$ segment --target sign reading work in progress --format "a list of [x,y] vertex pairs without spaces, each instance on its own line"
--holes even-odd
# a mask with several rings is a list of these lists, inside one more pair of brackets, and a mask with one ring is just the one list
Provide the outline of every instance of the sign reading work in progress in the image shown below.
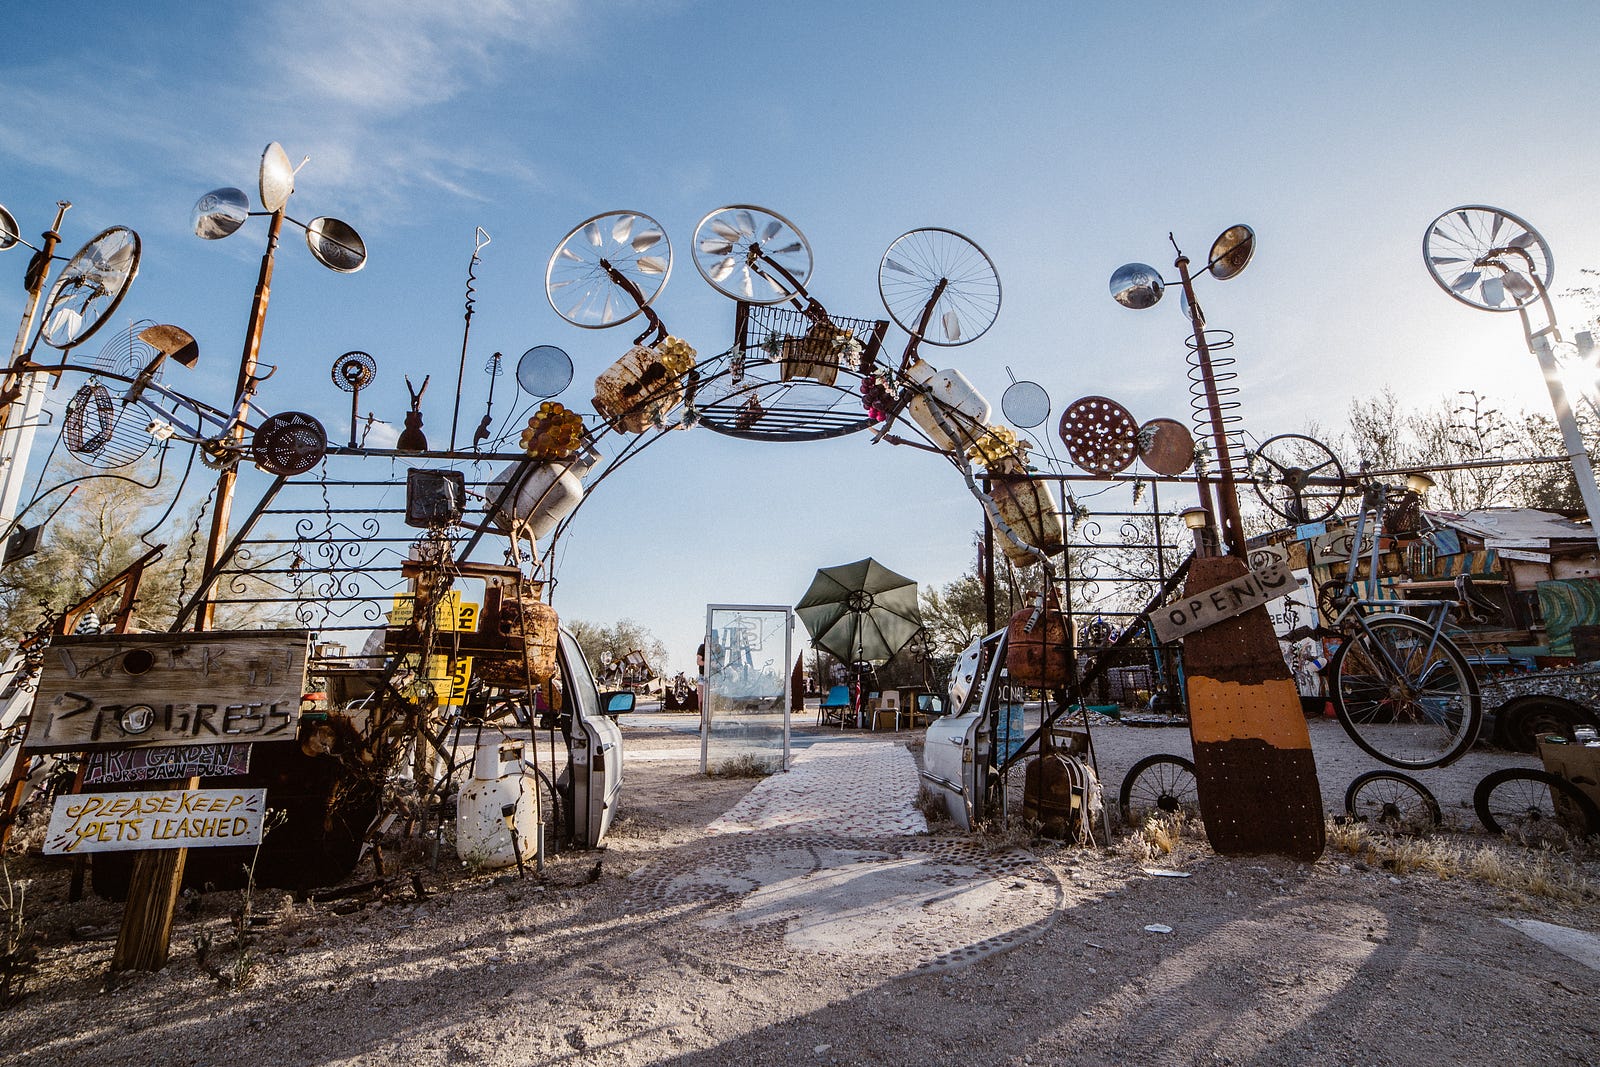
[[266,790],[258,788],[69,794],[56,798],[43,849],[46,854],[67,854],[173,848],[193,848],[229,845],[257,845],[261,840]]
[[1269,565],[1246,572],[1221,584],[1198,593],[1187,593],[1183,598],[1161,608],[1152,614],[1151,620],[1157,639],[1164,644],[1185,635],[1203,629],[1298,590],[1302,584],[1282,562],[1274,561]]
[[197,633],[100,635],[58,638],[47,648],[25,747],[32,750],[66,750],[135,744],[176,745],[204,742],[249,742],[293,739],[306,682],[308,632],[298,630]]

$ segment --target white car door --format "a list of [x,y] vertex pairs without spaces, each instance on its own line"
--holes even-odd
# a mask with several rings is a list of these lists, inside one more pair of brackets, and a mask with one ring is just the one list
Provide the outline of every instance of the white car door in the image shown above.
[[559,647],[566,694],[572,703],[571,758],[574,845],[590,848],[598,846],[609,828],[620,798],[623,757],[621,733],[617,723],[602,712],[599,694],[583,653],[571,635],[562,630]]

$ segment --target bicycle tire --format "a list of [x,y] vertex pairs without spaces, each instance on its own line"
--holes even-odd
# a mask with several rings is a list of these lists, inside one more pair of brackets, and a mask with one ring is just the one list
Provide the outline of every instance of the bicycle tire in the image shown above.
[[1361,774],[1352,781],[1345,795],[1345,811],[1352,819],[1403,833],[1415,833],[1439,826],[1442,821],[1442,812],[1435,797],[1420,781],[1397,771],[1377,770]]
[[561,795],[545,771],[535,766],[526,768],[533,772],[537,782],[540,821],[543,827],[544,848],[547,857],[565,849],[567,841],[566,826]]
[[1346,733],[1362,750],[1387,765],[1403,769],[1423,769],[1446,766],[1461,757],[1477,739],[1482,720],[1482,703],[1474,673],[1462,654],[1446,636],[1410,616],[1387,614],[1362,619],[1361,627],[1343,642],[1332,660],[1330,671],[1336,716]]
[[1156,754],[1141,759],[1132,766],[1124,778],[1119,791],[1119,804],[1124,823],[1131,823],[1135,810],[1150,810],[1172,815],[1186,808],[1198,808],[1198,788],[1194,764],[1183,756]]
[[[1576,785],[1566,779],[1547,771],[1521,768],[1506,768],[1491,773],[1481,780],[1474,792],[1474,807],[1481,822],[1491,832],[1519,838],[1526,842],[1559,840],[1574,835],[1580,837],[1600,833],[1600,807]],[[1564,819],[1558,795],[1571,806]],[[1571,825],[1580,819],[1581,825]]]

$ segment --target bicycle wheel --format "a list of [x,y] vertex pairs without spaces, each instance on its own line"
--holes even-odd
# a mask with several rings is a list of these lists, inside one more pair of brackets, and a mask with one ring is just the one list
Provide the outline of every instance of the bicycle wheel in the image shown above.
[[1132,766],[1122,782],[1119,798],[1123,821],[1130,824],[1136,811],[1146,811],[1173,814],[1186,809],[1193,810],[1198,807],[1198,789],[1194,766],[1189,759],[1173,755],[1159,754],[1143,758]]
[[537,783],[540,822],[543,827],[545,856],[553,855],[563,849],[568,839],[568,835],[561,795],[545,772],[537,767],[531,767]]
[[1492,772],[1480,782],[1474,793],[1474,805],[1481,822],[1492,832],[1511,836],[1530,844],[1555,843],[1600,832],[1600,810],[1592,799],[1571,782],[1554,774],[1540,770],[1510,768]]
[[1360,628],[1341,645],[1332,662],[1333,696],[1338,720],[1352,740],[1367,753],[1389,765],[1407,770],[1444,766],[1459,758],[1476,740],[1483,715],[1475,674],[1452,642],[1415,618],[1399,615],[1380,615],[1357,620]]
[[1436,799],[1422,783],[1402,773],[1382,770],[1364,773],[1353,780],[1345,795],[1345,811],[1353,819],[1378,827],[1404,833],[1416,833],[1434,828],[1442,822],[1442,814]]

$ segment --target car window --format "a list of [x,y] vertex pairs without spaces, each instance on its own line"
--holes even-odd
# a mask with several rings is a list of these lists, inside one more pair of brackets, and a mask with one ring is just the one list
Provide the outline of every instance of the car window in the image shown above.
[[567,680],[566,693],[576,704],[577,717],[584,720],[592,720],[599,717],[600,713],[596,688],[591,672],[581,650],[570,636],[563,632],[560,639],[560,648]]

